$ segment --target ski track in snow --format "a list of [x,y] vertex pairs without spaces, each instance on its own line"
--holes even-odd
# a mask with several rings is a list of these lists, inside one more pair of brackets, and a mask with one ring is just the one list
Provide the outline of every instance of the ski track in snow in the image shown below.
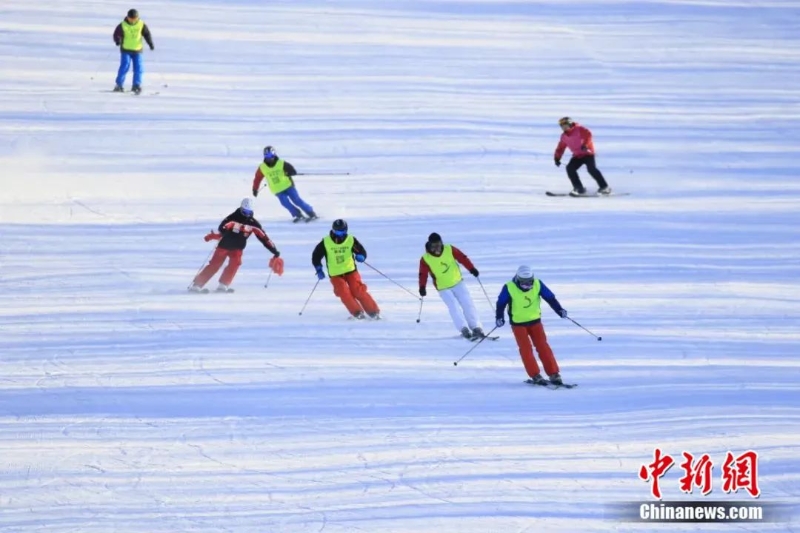
[[[732,498],[721,493],[720,467],[726,452],[759,451],[761,500],[797,506],[800,476],[800,318],[800,194],[795,163],[800,80],[797,2],[782,1],[503,2],[443,0],[308,2],[143,2],[136,6],[153,32],[157,50],[145,53],[144,95],[111,94],[117,59],[110,36],[125,10],[97,0],[27,2],[4,0],[0,28],[0,441],[0,530],[7,532],[371,532],[696,531],[696,524],[625,524],[609,514],[609,503],[649,500],[649,490],[636,474],[658,446],[680,461],[683,450],[715,459],[713,498]],[[382,322],[351,323],[325,280],[301,317],[298,313],[315,282],[309,254],[334,219],[341,216],[367,248],[370,263],[415,293],[417,263],[428,233],[436,231],[471,255],[492,300],[521,263],[530,263],[576,320],[604,338],[601,343],[544,307],[546,329],[567,381],[580,383],[579,389],[550,391],[529,388],[508,326],[498,342],[482,344],[456,368],[451,364],[472,346],[458,337],[432,288],[417,325],[418,301],[364,265],[360,271],[386,316]],[[268,255],[252,238],[231,295],[187,295],[184,289],[212,248],[201,237],[248,195],[261,148],[269,143],[301,172],[351,172],[350,176],[300,176],[298,189],[323,217],[312,225],[292,225],[274,198],[264,192],[256,201],[256,214],[282,252],[287,272],[264,289]],[[614,188],[632,196],[583,200],[545,197],[544,190],[569,190],[568,179],[551,161],[562,115],[570,115],[594,130],[599,165]],[[794,531],[796,523],[703,525],[703,531]],[[469,287],[488,330],[494,314],[478,284],[467,274]],[[660,483],[666,499],[680,498],[677,464]]]

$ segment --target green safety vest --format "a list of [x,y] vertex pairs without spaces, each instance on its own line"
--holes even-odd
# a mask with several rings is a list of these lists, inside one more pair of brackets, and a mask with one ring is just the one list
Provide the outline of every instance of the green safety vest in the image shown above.
[[142,34],[144,26],[144,22],[140,19],[134,24],[130,24],[127,20],[123,20],[121,24],[123,32],[123,40],[121,45],[121,49],[127,51],[140,51],[143,49],[142,40]]
[[512,324],[521,324],[531,322],[541,318],[540,295],[540,280],[536,278],[530,291],[522,291],[512,280],[506,284],[511,300],[510,308],[511,312],[511,320]]
[[429,267],[434,277],[436,288],[440,291],[454,287],[462,280],[462,276],[460,268],[453,254],[452,246],[448,244],[443,247],[442,254],[438,257],[428,253],[424,254],[422,258]]
[[275,165],[271,169],[266,163],[262,162],[259,168],[262,174],[266,180],[270,191],[273,194],[278,194],[290,188],[293,184],[289,176],[286,175],[284,171],[284,162],[282,159],[278,159]]
[[353,253],[354,237],[349,234],[341,244],[336,244],[328,234],[323,240],[326,253],[326,263],[329,277],[340,276],[355,271],[356,269]]

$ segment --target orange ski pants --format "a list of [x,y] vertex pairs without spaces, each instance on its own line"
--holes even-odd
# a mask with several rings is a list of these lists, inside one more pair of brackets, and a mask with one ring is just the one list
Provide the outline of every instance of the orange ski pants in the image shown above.
[[229,259],[228,264],[220,277],[219,282],[225,285],[230,285],[242,263],[243,250],[228,250],[217,247],[210,261],[194,279],[195,284],[202,287],[210,280],[222,266],[226,259]]
[[367,287],[362,281],[358,271],[354,271],[343,275],[330,277],[331,284],[335,295],[340,298],[342,302],[349,312],[354,316],[360,312],[363,311],[369,314],[378,314],[380,310],[377,304],[368,292]]
[[547,375],[551,375],[559,372],[559,368],[552,350],[548,343],[542,323],[540,321],[536,323],[528,325],[512,325],[512,330],[516,339],[523,364],[528,375],[532,378],[540,373],[539,367],[533,353],[533,347],[538,354]]

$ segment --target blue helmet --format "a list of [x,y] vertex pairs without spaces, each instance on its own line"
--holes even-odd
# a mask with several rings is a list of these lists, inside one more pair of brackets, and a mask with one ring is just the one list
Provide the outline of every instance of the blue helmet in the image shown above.
[[266,146],[263,151],[264,159],[275,159],[278,157],[274,147],[270,146]]

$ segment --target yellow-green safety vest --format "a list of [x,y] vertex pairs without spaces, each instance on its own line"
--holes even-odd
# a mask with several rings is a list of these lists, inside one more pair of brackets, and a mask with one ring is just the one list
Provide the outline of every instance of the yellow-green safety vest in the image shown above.
[[451,288],[458,284],[462,279],[461,271],[453,253],[452,246],[448,244],[443,247],[442,254],[438,257],[428,253],[424,254],[422,258],[429,267],[434,277],[436,288],[440,291]]
[[354,237],[349,234],[341,244],[335,243],[329,234],[323,240],[326,253],[326,263],[329,277],[340,276],[355,271],[356,269],[353,253]]
[[140,19],[136,23],[130,24],[127,20],[123,20],[121,24],[123,32],[123,39],[121,47],[122,50],[131,51],[140,51],[143,49],[142,38],[142,34],[144,26],[144,22]]
[[540,295],[540,281],[536,278],[530,291],[522,291],[512,280],[506,284],[511,300],[511,318],[512,324],[521,324],[531,322],[541,318]]
[[278,159],[274,166],[271,169],[266,163],[262,162],[259,168],[262,174],[266,180],[270,191],[273,194],[278,194],[290,188],[293,184],[289,176],[286,175],[284,171],[284,160]]

